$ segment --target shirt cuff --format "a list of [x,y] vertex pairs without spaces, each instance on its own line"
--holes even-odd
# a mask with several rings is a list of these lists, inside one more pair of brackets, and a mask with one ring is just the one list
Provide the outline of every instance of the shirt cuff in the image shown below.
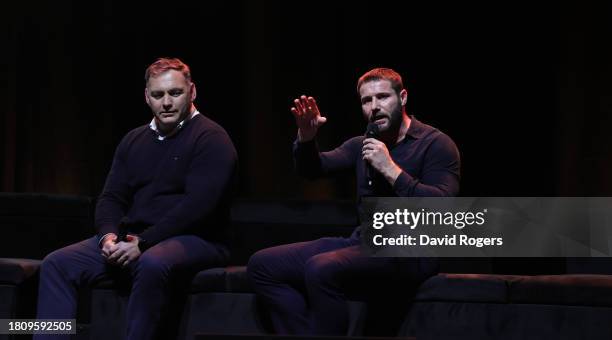
[[316,139],[312,138],[314,139],[307,141],[302,141],[302,142],[297,139],[294,142],[294,150],[308,150],[317,149],[317,144]]
[[397,178],[393,185],[393,189],[397,196],[402,197],[409,197],[413,195],[414,187],[418,184],[418,180],[417,180],[412,176],[403,170]]

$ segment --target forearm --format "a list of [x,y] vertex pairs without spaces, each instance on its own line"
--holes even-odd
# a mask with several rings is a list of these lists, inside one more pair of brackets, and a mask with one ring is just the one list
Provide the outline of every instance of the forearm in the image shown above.
[[127,177],[127,170],[125,150],[126,137],[118,146],[102,192],[98,198],[96,205],[94,226],[99,237],[109,233],[119,234],[119,223],[122,217],[126,214],[132,195]]
[[302,142],[295,140],[293,147],[293,151],[294,165],[296,170],[299,175],[308,178],[315,178],[321,175],[323,171],[322,170],[321,160],[316,142],[317,141],[311,140],[306,142]]
[[359,153],[359,146],[361,142],[358,138],[353,138],[348,140],[338,147],[333,150],[325,152],[319,152],[318,146],[314,140],[309,142],[304,143],[294,142],[294,160],[297,172],[301,175],[307,178],[314,178],[333,173],[354,169],[356,160]]
[[403,168],[393,184],[393,188],[397,196],[404,197],[435,197],[456,196],[459,192],[460,170],[460,157],[458,149],[452,140],[447,136],[440,133],[430,145],[428,149],[418,175],[413,176],[412,173]]
[[425,183],[402,170],[401,172],[397,177],[393,184],[393,188],[398,197],[441,197],[456,196],[459,191],[459,178],[451,174],[443,176],[432,183]]
[[306,143],[314,140],[316,136],[316,132],[314,133],[311,132],[311,133],[306,132],[301,129],[298,128],[297,136],[296,138],[297,142],[302,143]]
[[395,162],[391,161],[390,164],[383,168],[380,172],[388,183],[393,187],[397,179],[401,174],[403,172],[402,170]]
[[95,218],[95,223],[94,223],[98,237],[101,237],[109,233],[119,234],[119,224],[121,219],[125,214],[127,206],[127,202],[120,198],[105,192],[100,197],[96,205]]

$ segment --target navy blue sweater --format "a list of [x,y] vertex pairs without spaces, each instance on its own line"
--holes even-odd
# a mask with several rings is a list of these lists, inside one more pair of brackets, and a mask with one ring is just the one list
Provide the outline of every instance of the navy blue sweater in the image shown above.
[[229,212],[234,182],[237,171],[237,155],[233,144],[224,129],[203,115],[199,114],[192,118],[174,135],[160,141],[147,124],[129,132],[118,145],[104,188],[96,206],[95,225],[99,236],[119,232],[119,223],[124,222],[130,233],[137,234],[147,240],[149,247],[174,235],[189,234],[197,235],[207,240],[224,243],[227,235],[226,227],[229,220]]

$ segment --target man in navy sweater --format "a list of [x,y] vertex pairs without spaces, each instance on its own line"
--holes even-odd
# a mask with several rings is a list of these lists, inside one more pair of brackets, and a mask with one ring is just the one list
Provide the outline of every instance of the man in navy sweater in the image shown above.
[[[400,75],[391,69],[379,68],[368,72],[359,79],[357,87],[365,120],[377,126],[378,138],[359,136],[350,139],[334,150],[327,152],[319,152],[315,139],[318,129],[328,120],[321,115],[314,98],[303,96],[295,101],[291,109],[298,127],[297,139],[294,145],[294,158],[298,172],[304,176],[314,178],[343,171],[355,171],[359,198],[367,196],[389,197],[442,196],[455,196],[459,189],[459,153],[454,143],[447,135],[407,114],[405,108],[407,97]],[[248,265],[248,273],[256,291],[268,306],[275,331],[282,334],[303,334],[346,335],[349,325],[348,296],[364,299],[386,306],[394,305],[407,306],[410,289],[437,272],[437,260],[432,258],[369,258],[360,249],[361,235],[359,226],[350,238],[330,237],[312,241],[279,246],[262,250],[252,256]]]
[[[127,339],[153,339],[158,331],[163,308],[169,303],[170,288],[178,277],[185,278],[205,268],[225,265],[229,256],[226,244],[226,227],[229,217],[229,208],[237,163],[237,156],[233,144],[224,129],[198,112],[193,102],[196,97],[196,88],[187,65],[175,58],[161,58],[148,67],[145,74],[145,99],[153,114],[151,122],[129,132],[117,147],[110,172],[96,207],[95,222],[97,236],[55,251],[45,258],[41,267],[37,318],[71,319],[75,317],[78,289],[104,279],[126,274],[131,278],[132,284],[127,310]],[[60,335],[36,336],[36,338],[68,338]]]

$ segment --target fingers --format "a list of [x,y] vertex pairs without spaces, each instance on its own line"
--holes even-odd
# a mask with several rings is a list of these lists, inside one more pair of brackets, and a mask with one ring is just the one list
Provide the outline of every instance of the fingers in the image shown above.
[[295,107],[291,107],[290,110],[296,119],[300,117],[301,114],[300,113]]
[[108,257],[110,254],[110,252],[107,246],[105,245],[104,244],[101,250],[101,255],[105,257]]
[[302,96],[303,100],[305,99],[307,103],[307,107],[310,112],[315,116],[320,116],[320,113],[318,107],[316,103],[316,100],[312,97],[305,98],[305,96]]
[[122,267],[126,267],[127,266],[131,263],[137,258],[138,258],[138,255],[131,251],[126,251],[118,255],[116,255],[120,253],[119,251],[115,253],[114,253],[112,257],[108,257],[108,262],[112,264],[118,265]]
[[300,99],[295,99],[294,102],[294,108],[291,110],[296,112],[298,117],[300,117],[305,114],[305,112],[304,108],[301,103]]
[[362,155],[363,160],[371,160],[373,156],[380,152],[381,153],[386,154],[387,152],[386,145],[382,142],[376,139],[372,138],[367,138],[363,140]]
[[124,267],[131,263],[140,256],[140,252],[137,246],[137,240],[136,236],[128,235],[127,238],[127,242],[123,241],[111,246],[107,252],[103,252],[103,256],[105,256],[109,264],[119,265]]
[[380,141],[376,139],[372,138],[366,138],[363,142],[362,150],[374,150],[386,148],[386,146]]
[[111,249],[110,254],[107,258],[108,262],[116,263],[119,258],[124,255],[127,251],[125,247],[125,242],[119,242],[118,244],[114,245],[115,250]]
[[302,95],[299,99],[301,107],[306,114],[311,114],[312,112],[312,108],[309,104],[308,99],[305,95]]
[[131,261],[131,259],[132,257],[127,254],[122,255],[117,261],[117,264],[121,265],[123,267],[127,266]]
[[125,252],[123,249],[119,249],[111,254],[107,258],[108,261],[112,263],[116,263],[117,261]]
[[101,252],[101,255],[107,258],[111,255],[110,251],[108,249],[104,248],[103,248]]
[[366,148],[362,149],[362,158],[365,160],[370,160],[375,156],[378,151],[378,150],[374,148],[364,149]]
[[308,101],[307,96],[303,95],[299,98],[294,100],[294,103],[296,107],[300,113],[300,115],[304,115],[309,116],[312,114],[312,109],[309,104]]
[[117,243],[114,243],[110,245],[108,249],[110,254],[109,255],[113,253],[119,249],[119,247]]
[[367,145],[381,145],[379,146],[385,145],[383,142],[375,138],[365,138],[362,143],[364,146]]
[[108,242],[110,243],[105,243],[102,248],[102,256],[106,257],[108,258],[111,254],[117,250],[117,245],[113,242]]
[[125,267],[137,260],[141,255],[141,254],[138,250],[138,248],[132,248],[129,250],[122,256],[118,259],[117,263],[123,267]]
[[320,112],[316,103],[316,100],[312,97],[308,97],[303,95],[299,98],[294,100],[294,107],[289,108],[296,118],[303,118],[307,120],[313,119],[320,116]]

